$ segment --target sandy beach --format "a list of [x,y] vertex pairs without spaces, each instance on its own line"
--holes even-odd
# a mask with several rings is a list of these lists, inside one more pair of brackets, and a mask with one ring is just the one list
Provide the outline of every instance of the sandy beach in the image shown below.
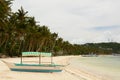
[[[94,72],[91,72],[87,71],[83,68],[77,68],[79,67],[74,64],[71,63],[74,63],[74,60],[71,59],[79,58],[82,56],[57,56],[59,57],[55,57],[53,58],[54,62],[54,63],[64,65],[68,65],[64,67],[63,66],[63,71],[61,72],[52,73],[48,73],[32,72],[21,72],[11,71],[7,65],[3,62],[1,61],[3,60],[7,62],[15,63],[19,63],[20,62],[20,58],[5,58],[0,59],[0,80],[29,80],[27,79],[32,80],[107,80],[106,78],[102,78],[99,76],[94,74],[90,74]],[[24,58],[24,61],[30,61],[32,60],[34,64],[36,62],[37,64],[38,57],[33,57],[35,58],[28,57],[30,58]],[[49,61],[49,58],[44,58],[41,60],[45,61]],[[31,61],[30,63],[32,63]]]
[[[87,80],[85,79],[84,78],[84,77],[80,75],[79,70],[78,72],[74,71],[74,69],[70,67],[70,65],[67,66],[63,68],[63,71],[58,73],[43,73],[27,72],[20,72],[10,71],[9,67],[3,62],[1,61],[3,60],[9,62],[15,63],[19,63],[20,62],[20,58],[3,58],[5,59],[0,59],[0,80],[29,80],[27,79],[32,80],[41,80],[39,79],[44,80]],[[61,56],[59,57],[55,57],[53,58],[55,63],[64,65],[68,64],[68,63],[71,57],[72,58],[76,56]],[[35,57],[37,58],[24,58],[24,61],[29,60],[33,59],[31,60],[35,61],[39,58]],[[45,57],[43,60],[47,60]]]

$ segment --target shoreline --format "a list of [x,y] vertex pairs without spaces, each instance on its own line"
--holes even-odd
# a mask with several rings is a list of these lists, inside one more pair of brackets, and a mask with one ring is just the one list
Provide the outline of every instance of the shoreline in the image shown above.
[[[53,57],[53,61],[55,64],[66,65],[63,69],[63,71],[59,73],[43,73],[27,72],[20,72],[10,71],[7,65],[1,61],[2,60],[9,62],[15,63],[19,63],[20,62],[20,58],[0,58],[0,76],[0,80],[27,80],[25,79],[34,80],[32,79],[37,80],[39,79],[44,80],[104,80],[102,79],[97,75],[91,74],[92,73],[84,69],[82,71],[82,67],[80,70],[80,68],[76,68],[78,67],[72,63],[76,62],[73,60],[79,58],[82,56],[56,56],[58,57]],[[26,57],[24,59],[25,61],[29,60],[28,61],[32,60],[34,62],[38,60],[38,58],[36,57],[31,57],[33,58],[29,57],[30,58]],[[49,58],[43,58],[43,61],[49,61]],[[108,79],[103,79],[106,80]],[[38,63],[37,61],[36,63]]]
[[[20,62],[20,58],[0,58],[0,80],[25,80],[29,79],[30,80],[40,80],[38,79],[45,80],[86,80],[81,78],[82,77],[78,77],[66,71],[65,68],[67,68],[66,66],[64,67],[62,72],[56,73],[43,73],[29,72],[20,72],[10,71],[10,70],[7,65],[3,62],[1,61],[3,60],[7,62],[15,63],[19,63]],[[54,63],[64,65],[68,64],[69,60],[74,56],[57,56],[59,57],[55,57],[53,58],[53,62],[56,62]],[[30,58],[31,57],[27,58],[25,56],[24,60],[26,61],[27,59],[28,61],[32,59],[33,61],[37,61],[38,58],[37,57],[33,58],[34,57]],[[44,60],[48,61],[50,59],[48,58],[43,58],[43,62]]]
[[[119,56],[107,55],[101,55],[98,57],[80,57],[77,59],[72,59],[71,62],[72,66],[71,64],[72,68],[73,68],[78,70],[81,76],[83,75],[84,78],[84,75],[86,79],[89,80],[89,79],[92,80],[119,80],[120,78],[120,72],[119,68],[120,66],[119,61],[120,57]],[[75,71],[74,69],[73,71]]]
[[[77,68],[76,65],[72,64],[73,63],[75,62],[75,60],[71,60],[75,58],[80,58],[82,56],[74,56],[70,61],[69,60],[70,65],[65,68],[65,72],[66,71],[75,76],[81,78],[80,80],[104,80],[99,78],[101,77],[95,76],[97,75],[92,74],[88,71],[84,69]],[[106,80],[108,79],[103,79]],[[74,62],[72,62],[72,61],[73,61]]]

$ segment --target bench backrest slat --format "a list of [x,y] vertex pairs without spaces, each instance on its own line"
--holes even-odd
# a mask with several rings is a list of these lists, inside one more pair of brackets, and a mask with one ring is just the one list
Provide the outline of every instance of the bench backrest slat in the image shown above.
[[49,56],[47,57],[52,56],[52,53],[42,52],[22,52],[22,56]]

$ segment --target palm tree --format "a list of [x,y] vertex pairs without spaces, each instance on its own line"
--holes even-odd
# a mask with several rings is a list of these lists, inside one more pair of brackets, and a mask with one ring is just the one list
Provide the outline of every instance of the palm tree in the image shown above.
[[[28,51],[26,50],[31,51],[31,48],[32,50],[33,52],[34,48],[32,49],[32,47],[35,47],[34,44],[35,46],[36,41],[34,41],[37,36],[36,37],[38,26],[36,24],[35,18],[33,17],[28,17],[26,18],[27,22],[26,34],[24,46],[25,45],[27,46],[23,48],[25,49],[23,50]],[[36,40],[37,40],[37,39],[36,38]]]
[[11,1],[13,0],[0,0],[0,49],[1,47],[3,52],[1,53],[6,53],[5,47],[6,49],[6,44],[8,43],[9,37],[9,27],[8,22],[9,24],[9,19],[11,12],[11,7],[10,9]]
[[14,49],[17,49],[17,53],[19,53],[21,51],[22,45],[22,41],[24,37],[26,25],[27,21],[26,23],[26,16],[27,12],[24,12],[23,8],[21,7],[22,8],[17,11],[19,12],[13,13],[12,13],[9,19],[9,26],[8,30],[10,31],[8,31],[10,35],[9,42],[8,46],[9,44],[9,48],[8,52],[9,50],[9,55],[13,56],[11,55],[13,55],[13,51],[15,51],[16,54],[16,50]]
[[[15,13],[11,12],[11,4],[12,0],[0,0],[0,53],[2,52],[6,53],[10,56],[20,56],[20,53],[23,51],[51,51],[51,49],[54,53],[54,55],[62,55],[63,53],[67,55],[76,52],[76,51],[79,52],[78,49],[81,50],[81,47],[72,45],[68,41],[64,41],[63,38],[60,38],[57,33],[51,33],[47,26],[42,25],[44,26],[37,25],[34,17],[31,17],[27,16],[27,13],[29,13],[22,8],[22,7],[16,12]],[[86,50],[88,49],[86,48],[85,48]]]
[[56,33],[52,33],[51,36],[49,45],[51,42],[51,45],[50,45],[52,52],[54,50],[58,36],[58,34]]
[[20,10],[19,8],[17,13],[16,11],[17,17],[17,21],[16,30],[18,34],[18,39],[20,43],[18,44],[20,44],[19,47],[19,51],[23,50],[21,49],[22,47],[22,43],[25,37],[26,30],[27,26],[27,21],[26,20],[27,16],[25,15],[29,12],[26,11],[26,13],[22,7],[21,8]]
[[42,51],[42,49],[46,42],[47,43],[49,41],[50,35],[50,31],[47,26],[43,26],[39,27],[38,31],[40,34],[40,36],[39,41],[40,39],[37,51]]

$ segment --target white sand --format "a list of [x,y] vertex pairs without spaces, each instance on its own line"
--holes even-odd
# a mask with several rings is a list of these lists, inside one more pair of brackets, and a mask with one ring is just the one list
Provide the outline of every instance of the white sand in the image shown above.
[[[10,71],[10,70],[7,65],[3,62],[1,60],[3,60],[9,62],[15,63],[18,62],[16,63],[20,62],[20,58],[6,58],[4,59],[0,59],[0,75],[0,80],[101,80],[99,79],[98,78],[87,73],[81,70],[76,68],[72,65],[67,65],[69,66],[64,67],[62,72],[54,73],[42,73],[38,72],[40,73],[36,72],[38,73],[32,72],[20,72]],[[53,59],[56,64],[60,64],[65,65],[69,63],[70,58],[81,57],[79,56],[60,56],[58,57],[54,57]],[[37,56],[36,58],[23,58],[23,61],[28,61],[32,60],[35,64],[35,62],[37,63],[39,63],[35,61],[39,61],[38,60]],[[43,58],[42,61],[47,61],[47,62],[51,59],[49,58]]]

